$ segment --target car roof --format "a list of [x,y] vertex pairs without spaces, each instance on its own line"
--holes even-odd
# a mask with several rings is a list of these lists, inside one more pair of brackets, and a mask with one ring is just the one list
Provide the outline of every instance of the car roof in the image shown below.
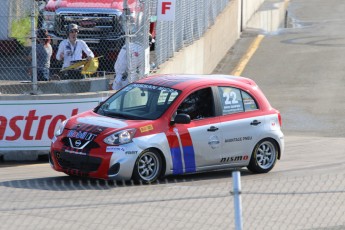
[[142,79],[136,82],[140,83],[156,85],[172,88],[180,90],[184,90],[188,88],[196,88],[200,86],[211,85],[231,85],[241,87],[239,86],[246,87],[253,87],[257,86],[255,82],[248,78],[230,75],[202,75],[192,74],[176,75],[169,74],[165,75],[153,75]]

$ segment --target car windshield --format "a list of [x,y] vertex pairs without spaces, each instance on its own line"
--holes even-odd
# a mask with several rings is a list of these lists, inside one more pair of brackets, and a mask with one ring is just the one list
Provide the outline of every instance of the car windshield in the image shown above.
[[133,83],[127,86],[119,91],[95,109],[95,112],[101,115],[120,119],[137,120],[154,120],[159,118],[169,107],[172,103],[179,95],[181,91],[175,89],[159,86],[154,85]]

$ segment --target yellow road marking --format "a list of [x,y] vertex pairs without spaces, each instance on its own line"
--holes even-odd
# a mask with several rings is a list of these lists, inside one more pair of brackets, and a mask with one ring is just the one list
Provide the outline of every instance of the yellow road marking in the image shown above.
[[264,37],[264,35],[258,35],[255,39],[251,44],[250,46],[243,57],[242,57],[240,61],[232,72],[231,75],[238,76],[240,76],[251,58],[256,51],[259,46],[261,42]]

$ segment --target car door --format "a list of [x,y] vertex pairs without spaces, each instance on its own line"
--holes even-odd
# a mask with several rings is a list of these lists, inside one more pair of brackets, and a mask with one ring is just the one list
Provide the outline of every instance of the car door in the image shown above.
[[260,115],[257,104],[252,96],[238,88],[230,87],[218,87],[221,104],[222,116],[220,117],[222,134],[222,144],[223,142],[221,153],[220,163],[224,165],[245,165],[249,162],[251,154],[255,145],[258,141],[260,135],[264,130],[265,117]]
[[204,169],[204,167],[211,166],[215,164],[219,164],[219,160],[221,148],[221,133],[219,128],[220,124],[219,117],[215,117],[215,112],[213,96],[211,87],[207,87],[193,92],[186,97],[178,107],[176,113],[179,114],[188,114],[192,121],[188,124],[176,124],[171,127],[169,141],[171,147],[174,174],[199,171]]

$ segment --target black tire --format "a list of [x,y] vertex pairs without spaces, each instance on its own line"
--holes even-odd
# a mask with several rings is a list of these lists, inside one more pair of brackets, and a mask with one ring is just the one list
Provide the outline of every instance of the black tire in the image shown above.
[[277,160],[279,151],[277,145],[275,141],[271,139],[264,139],[259,142],[255,147],[252,153],[252,155],[248,166],[247,167],[251,172],[256,173],[266,173],[270,171],[274,166]]
[[160,177],[162,170],[163,167],[161,155],[155,150],[148,149],[148,150],[143,151],[139,157],[138,158],[135,164],[133,173],[132,178],[134,181],[146,183],[150,183],[155,181]]

